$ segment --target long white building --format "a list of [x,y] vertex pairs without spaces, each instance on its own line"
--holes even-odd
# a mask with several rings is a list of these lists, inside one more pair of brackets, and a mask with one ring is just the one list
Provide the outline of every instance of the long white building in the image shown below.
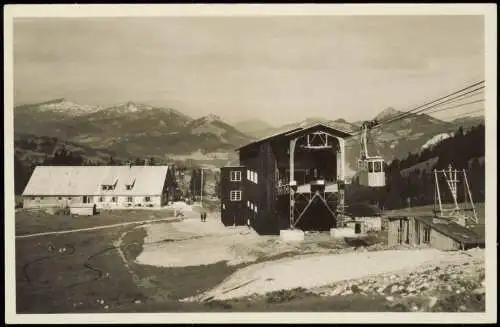
[[137,207],[159,207],[163,206],[173,199],[176,187],[175,177],[169,166],[37,166],[34,171],[23,193],[23,208],[67,207],[80,204],[95,204],[97,209],[119,209]]

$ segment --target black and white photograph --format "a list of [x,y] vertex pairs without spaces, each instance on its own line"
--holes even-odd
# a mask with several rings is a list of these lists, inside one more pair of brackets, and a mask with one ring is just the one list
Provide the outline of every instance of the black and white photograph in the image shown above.
[[496,6],[484,4],[424,5],[259,5],[46,5],[8,5],[4,11],[4,121],[6,322],[54,323],[171,322],[351,322],[496,322],[496,29]]

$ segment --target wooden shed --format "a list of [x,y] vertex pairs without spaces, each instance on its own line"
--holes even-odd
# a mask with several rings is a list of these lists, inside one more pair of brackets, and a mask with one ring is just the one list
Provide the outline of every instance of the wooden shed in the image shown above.
[[427,244],[432,247],[442,250],[456,250],[467,249],[477,247],[484,247],[484,238],[473,231],[457,223],[450,220],[428,216],[397,216],[388,218],[388,245],[404,244],[413,245]]

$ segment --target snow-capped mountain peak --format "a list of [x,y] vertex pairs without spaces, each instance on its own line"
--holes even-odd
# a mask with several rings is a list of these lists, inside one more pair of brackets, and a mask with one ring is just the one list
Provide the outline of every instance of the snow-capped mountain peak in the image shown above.
[[103,109],[101,106],[95,105],[84,105],[75,103],[64,98],[59,98],[61,99],[57,99],[41,103],[37,106],[40,111],[51,112],[56,112],[63,113],[71,115],[81,115],[93,113]]
[[210,114],[204,117],[203,118],[204,121],[208,123],[210,123],[216,121],[221,121],[221,117],[217,116],[219,115],[212,114]]
[[136,112],[153,109],[153,106],[147,104],[137,103],[132,101],[128,101],[128,102],[112,107],[113,110],[117,112],[124,113],[129,113]]

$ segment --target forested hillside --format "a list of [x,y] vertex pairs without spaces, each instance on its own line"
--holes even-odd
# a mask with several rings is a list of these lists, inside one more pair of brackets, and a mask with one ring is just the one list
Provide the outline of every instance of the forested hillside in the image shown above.
[[[485,197],[485,126],[481,124],[464,131],[462,127],[456,131],[453,136],[417,153],[410,153],[405,159],[393,161],[386,166],[386,186],[378,189],[360,186],[355,178],[346,193],[347,202],[352,204],[365,202],[377,203],[386,209],[393,209],[405,207],[409,205],[416,206],[434,203],[435,178],[432,169],[445,169],[450,165],[455,169],[466,170],[469,184],[471,189],[472,197],[475,202],[483,202]],[[458,194],[462,199],[465,191],[463,183],[458,185]],[[447,185],[440,180],[440,189],[447,190]],[[445,200],[451,200],[443,191]]]

